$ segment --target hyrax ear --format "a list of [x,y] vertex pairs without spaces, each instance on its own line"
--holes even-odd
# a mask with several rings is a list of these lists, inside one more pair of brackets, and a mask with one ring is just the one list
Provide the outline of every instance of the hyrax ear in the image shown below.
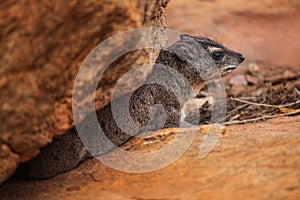
[[189,40],[193,38],[188,34],[181,34],[180,37],[181,40]]
[[196,49],[193,43],[192,42],[180,41],[182,42],[177,42],[171,51],[176,54],[178,58],[191,64],[193,64],[195,60],[194,58],[198,56],[197,55]]

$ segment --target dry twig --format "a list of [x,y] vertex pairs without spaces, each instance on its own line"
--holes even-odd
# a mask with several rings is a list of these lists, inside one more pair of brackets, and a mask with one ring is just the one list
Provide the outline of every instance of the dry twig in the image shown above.
[[292,106],[300,103],[300,100],[299,100],[295,102],[289,103],[282,105],[274,105],[259,103],[252,102],[244,100],[243,100],[236,98],[231,97],[230,99],[236,101],[247,104],[258,106],[270,107],[277,108],[282,108]]
[[255,122],[261,120],[269,119],[274,118],[285,116],[288,116],[298,114],[300,113],[300,109],[297,109],[293,112],[286,113],[274,115],[267,115],[260,117],[249,119],[238,121],[231,121],[223,123],[225,125],[241,124],[251,122]]

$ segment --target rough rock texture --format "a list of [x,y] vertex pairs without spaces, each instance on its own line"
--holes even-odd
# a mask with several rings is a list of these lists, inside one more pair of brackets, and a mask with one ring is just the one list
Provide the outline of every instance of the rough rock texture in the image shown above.
[[[25,200],[38,199],[70,199],[74,200],[87,199],[126,199],[130,200],[151,199],[159,199],[182,200],[189,199],[193,200],[204,199],[299,199],[300,195],[300,145],[300,116],[273,119],[253,124],[237,125],[226,127],[225,134],[220,137],[218,143],[204,160],[199,158],[199,146],[203,139],[203,134],[198,134],[193,143],[181,158],[164,168],[153,172],[139,174],[122,172],[109,168],[95,159],[87,160],[75,169],[51,179],[42,181],[34,180],[26,180],[20,177],[14,177],[0,188],[0,199],[20,199]],[[125,146],[132,147],[143,152],[155,149],[159,146],[165,146],[176,129],[164,130],[165,136],[156,137],[151,140],[138,142],[133,140]],[[190,133],[190,129],[185,130],[182,137]],[[127,165],[136,166],[136,162],[132,162]],[[162,154],[162,158],[166,155]]]
[[19,159],[18,155],[17,155],[12,152],[11,151],[8,146],[4,144],[0,144],[0,156],[1,160],[0,171],[0,177],[7,177],[8,175],[13,173],[18,164]]
[[[164,26],[164,10],[169,0],[144,1],[134,0],[110,0],[91,0],[87,1],[77,0],[64,0],[55,2],[44,0],[40,1],[32,0],[8,0],[0,3],[0,90],[1,95],[0,104],[0,119],[2,123],[0,129],[0,183],[12,174],[20,162],[25,162],[37,154],[41,148],[51,141],[54,136],[61,135],[73,125],[71,109],[71,99],[73,83],[78,69],[86,55],[98,44],[109,36],[126,30],[144,26]],[[110,96],[112,86],[125,69],[129,69],[144,60],[143,53],[136,53],[131,59],[123,60],[116,62],[112,70],[103,80],[103,87],[99,87],[96,105],[100,107],[106,104]]]

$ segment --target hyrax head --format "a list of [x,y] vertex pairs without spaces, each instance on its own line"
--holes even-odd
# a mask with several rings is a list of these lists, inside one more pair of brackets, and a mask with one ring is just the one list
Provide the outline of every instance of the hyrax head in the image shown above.
[[191,36],[187,34],[184,34],[180,35],[181,40],[190,40],[192,39],[196,41],[201,45],[203,49],[205,49],[210,56],[213,60],[221,76],[223,76],[229,73],[238,67],[238,65],[244,61],[245,57],[241,54],[229,49],[225,47],[221,44],[208,38],[196,36]]

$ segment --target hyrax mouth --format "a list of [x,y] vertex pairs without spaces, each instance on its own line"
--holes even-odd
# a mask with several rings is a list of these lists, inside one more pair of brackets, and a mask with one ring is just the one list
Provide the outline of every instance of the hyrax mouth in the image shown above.
[[228,73],[236,69],[238,67],[234,65],[228,65],[230,66],[225,66],[223,69],[224,71]]

